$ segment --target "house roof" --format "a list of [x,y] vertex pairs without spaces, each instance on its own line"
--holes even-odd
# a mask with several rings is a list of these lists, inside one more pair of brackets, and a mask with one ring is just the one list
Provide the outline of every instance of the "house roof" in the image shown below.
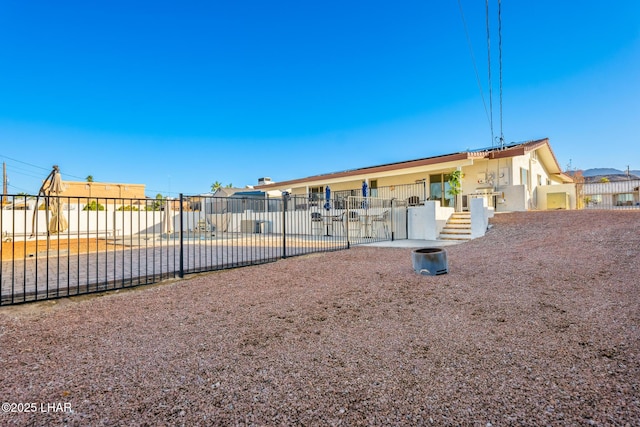
[[490,147],[412,160],[391,163],[311,176],[303,178],[262,185],[255,186],[256,189],[267,189],[275,187],[284,187],[311,181],[320,181],[369,174],[433,165],[466,160],[491,159],[506,158],[526,154],[537,149],[542,162],[547,166],[549,174],[555,175],[564,182],[574,182],[569,176],[563,173],[550,146],[548,138],[536,140],[509,144],[502,147]]
[[244,191],[248,190],[246,188],[226,187],[220,187],[213,193],[213,197],[229,197],[238,192]]

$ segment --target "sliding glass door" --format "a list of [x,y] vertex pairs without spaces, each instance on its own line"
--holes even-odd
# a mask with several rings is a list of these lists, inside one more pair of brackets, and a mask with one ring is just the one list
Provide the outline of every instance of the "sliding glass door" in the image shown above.
[[434,174],[429,176],[429,185],[430,191],[429,200],[436,200],[440,201],[442,207],[454,207],[455,200],[455,196],[449,194],[450,186],[449,182],[450,176],[449,174]]

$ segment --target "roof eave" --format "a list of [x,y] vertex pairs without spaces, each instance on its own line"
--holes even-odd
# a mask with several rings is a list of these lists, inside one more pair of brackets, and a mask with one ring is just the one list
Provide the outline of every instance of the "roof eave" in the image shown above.
[[395,163],[377,166],[355,169],[346,171],[320,175],[268,184],[262,185],[257,185],[253,188],[260,189],[268,189],[278,187],[285,187],[306,182],[315,181],[324,181],[339,178],[351,177],[366,174],[371,174],[390,171],[430,165],[455,161],[466,160],[470,158],[476,158],[478,156],[470,157],[470,153],[466,152],[458,153],[441,156]]

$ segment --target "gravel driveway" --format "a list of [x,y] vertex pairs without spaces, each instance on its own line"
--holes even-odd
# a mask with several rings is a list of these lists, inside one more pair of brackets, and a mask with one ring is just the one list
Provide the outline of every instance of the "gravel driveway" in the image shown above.
[[640,425],[640,211],[558,211],[497,214],[486,237],[447,248],[450,274],[435,277],[415,275],[411,267],[411,249],[358,247],[349,250],[285,259],[275,263],[212,273],[179,281],[102,295],[0,308],[0,399],[3,403],[0,425],[68,425],[72,426],[161,425],[493,425]]

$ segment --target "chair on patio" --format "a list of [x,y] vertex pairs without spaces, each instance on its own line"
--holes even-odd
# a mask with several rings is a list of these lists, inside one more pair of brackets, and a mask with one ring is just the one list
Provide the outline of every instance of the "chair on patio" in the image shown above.
[[194,232],[200,233],[207,232],[212,232],[212,236],[215,227],[208,223],[210,222],[205,218],[202,218],[198,220],[197,224],[194,228]]
[[334,232],[334,234],[336,229],[335,225],[339,225],[341,227],[342,233],[341,235],[344,235],[344,220],[345,214],[343,211],[342,213],[335,215],[331,218],[332,223]]
[[407,199],[408,206],[418,206],[420,203],[420,198],[417,196],[412,196]]
[[355,237],[355,236],[360,237],[362,236],[362,230],[360,218],[360,214],[355,211],[350,211],[349,213],[347,222],[348,232],[350,236]]
[[311,215],[311,227],[312,235],[323,235],[324,233],[324,222],[322,216],[319,212],[312,212]]
[[377,237],[381,228],[384,234],[384,238],[388,239],[390,237],[390,233],[389,229],[391,216],[390,215],[390,210],[386,210],[379,215],[373,216],[372,219],[373,237]]

